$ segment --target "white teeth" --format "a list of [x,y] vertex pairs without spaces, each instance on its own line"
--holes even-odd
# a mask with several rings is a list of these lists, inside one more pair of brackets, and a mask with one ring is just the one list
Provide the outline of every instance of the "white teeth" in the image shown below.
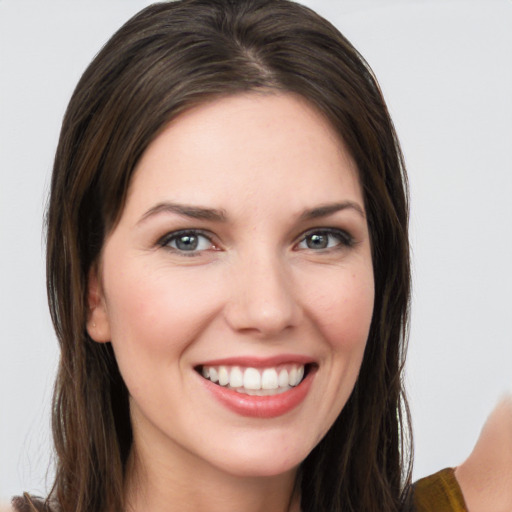
[[227,369],[225,366],[221,366],[220,365],[218,374],[219,380],[219,385],[224,386],[228,384],[230,380],[230,377]]
[[230,387],[235,388],[239,388],[243,386],[243,374],[239,367],[233,367],[231,371],[230,380],[229,385],[230,383]]
[[254,390],[261,389],[261,376],[258,370],[254,368],[247,368],[244,373],[243,383],[243,387],[247,389]]
[[217,370],[213,367],[210,367],[209,370],[209,380],[210,380],[215,383],[218,382],[218,374]]
[[203,366],[201,369],[202,376],[210,381],[226,387],[233,388],[242,393],[264,396],[283,392],[299,384],[302,380],[304,376],[304,365],[296,364],[289,364],[278,367],[274,367],[262,369],[258,369],[250,367],[244,369],[237,366],[232,367],[223,365],[219,366]]
[[302,365],[298,367],[297,372],[297,385],[301,382],[304,376],[305,369]]
[[261,381],[261,388],[266,390],[275,389],[279,388],[278,381],[277,370],[273,369],[265,369],[262,374]]
[[296,367],[292,367],[289,373],[289,385],[291,386],[295,386],[298,384],[297,377],[297,369]]
[[278,383],[280,387],[284,387],[289,385],[289,377],[288,372],[286,369],[282,369],[279,373],[278,379]]

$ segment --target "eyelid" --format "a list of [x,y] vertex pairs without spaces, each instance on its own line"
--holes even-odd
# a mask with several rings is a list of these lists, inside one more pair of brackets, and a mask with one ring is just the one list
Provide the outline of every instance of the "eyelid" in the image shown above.
[[[168,232],[157,240],[156,244],[161,247],[177,254],[187,256],[196,256],[208,250],[219,250],[219,246],[214,242],[214,235],[210,232],[202,229],[192,228],[180,229]],[[169,245],[171,241],[185,235],[189,235],[200,236],[207,239],[212,246],[207,249],[186,251],[171,247]]]
[[[352,247],[356,242],[355,238],[345,229],[329,227],[318,227],[309,229],[301,234],[296,241],[295,248],[309,236],[316,234],[325,234],[334,236],[339,239],[340,243],[333,247],[329,247],[324,249],[318,249],[317,252],[333,250],[337,249],[342,248]],[[315,250],[313,249],[308,249],[309,250]]]
[[[215,242],[215,235],[209,231],[196,228],[185,228],[171,231],[162,236],[157,240],[156,245],[177,254],[190,257],[199,255],[207,251],[213,250],[216,251],[221,250],[218,243]],[[308,248],[304,249],[318,252],[327,251],[351,247],[357,243],[355,239],[346,229],[330,227],[315,227],[307,230],[297,237],[294,247],[295,249],[304,250],[297,247],[300,243],[305,241],[307,237],[316,234],[330,235],[335,237],[340,241],[335,246],[317,249]],[[193,250],[187,251],[172,247],[169,244],[174,240],[185,235],[190,235],[206,238],[211,246],[206,249]]]

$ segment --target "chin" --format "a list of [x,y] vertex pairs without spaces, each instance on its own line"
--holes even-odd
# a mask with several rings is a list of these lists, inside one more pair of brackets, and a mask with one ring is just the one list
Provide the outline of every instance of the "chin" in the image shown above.
[[273,477],[286,474],[291,472],[295,472],[302,462],[307,456],[310,450],[296,442],[294,446],[289,444],[281,443],[277,446],[269,442],[264,444],[255,442],[252,445],[250,450],[237,450],[223,451],[223,456],[214,464],[227,473],[236,476],[249,478],[264,477]]
[[223,469],[231,475],[243,478],[269,478],[287,474],[291,472],[295,472],[301,463],[303,459],[297,460],[265,460],[261,459],[249,459],[241,460],[237,463],[230,464]]

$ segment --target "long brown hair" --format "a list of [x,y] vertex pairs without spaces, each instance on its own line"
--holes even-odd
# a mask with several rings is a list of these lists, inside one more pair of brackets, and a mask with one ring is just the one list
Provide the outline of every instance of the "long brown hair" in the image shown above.
[[114,228],[122,210],[134,169],[145,149],[169,122],[181,112],[212,98],[249,91],[276,90],[300,94],[332,123],[357,163],[371,237],[376,297],[368,342],[359,377],[350,399],[328,433],[300,467],[302,512],[395,511],[401,507],[410,478],[409,416],[402,387],[410,288],[407,191],[403,159],[388,111],[372,71],[358,52],[332,25],[307,8],[287,0],[185,0],[151,5],[130,20],[110,39],[84,73],[74,93],[65,116],[55,160],[47,220],[47,287],[51,314],[62,351],[53,401],[53,430],[56,453],[56,478],[46,505],[65,512],[101,512],[123,509],[123,475],[132,440],[127,390],[120,375],[110,344],[94,343],[86,333],[88,272],[98,259],[106,235]]

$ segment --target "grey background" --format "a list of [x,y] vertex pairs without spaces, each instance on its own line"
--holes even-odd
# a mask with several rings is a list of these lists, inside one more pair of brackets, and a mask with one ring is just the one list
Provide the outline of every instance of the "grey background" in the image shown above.
[[[468,455],[487,415],[503,392],[512,391],[512,272],[512,2],[508,0],[310,0],[305,2],[335,23],[369,61],[379,79],[402,142],[410,176],[414,294],[407,381],[414,422],[416,459],[415,478],[459,463]],[[77,80],[98,49],[125,20],[150,2],[139,0],[24,1],[2,0],[0,4],[0,477],[0,501],[26,489],[44,494],[50,453],[49,402],[57,356],[56,344],[48,315],[44,285],[44,250],[42,220],[53,155],[64,110]]]

